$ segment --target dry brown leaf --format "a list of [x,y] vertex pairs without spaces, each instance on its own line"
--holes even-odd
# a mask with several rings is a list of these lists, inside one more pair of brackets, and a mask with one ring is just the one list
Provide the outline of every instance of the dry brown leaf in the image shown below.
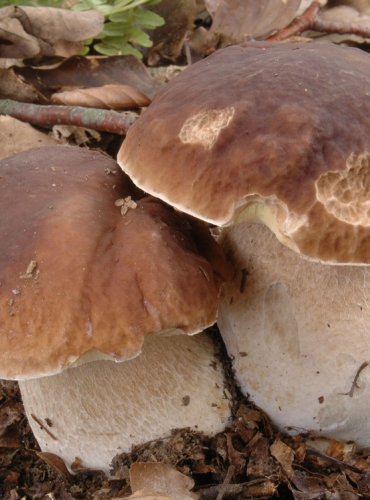
[[53,468],[56,472],[60,474],[66,478],[69,479],[72,477],[65,464],[63,460],[58,456],[52,453],[48,452],[36,452],[37,456],[42,460],[48,465]]
[[41,50],[41,44],[45,53],[48,53],[48,45],[41,41],[40,42],[23,28],[23,24],[27,24],[28,19],[25,13],[17,7],[9,6],[0,9],[0,57],[13,58],[32,57],[37,55]]
[[24,64],[19,59],[11,58],[0,58],[0,69],[7,69],[13,66],[21,66]]
[[24,81],[20,75],[18,75],[14,72],[14,68],[8,68],[6,69],[0,68],[0,99],[13,99],[22,102],[38,102],[43,99],[40,99],[40,95],[34,87],[30,84]]
[[98,131],[81,127],[69,125],[54,125],[51,131],[51,135],[58,143],[63,144],[75,144],[79,146],[83,145],[85,146],[92,142],[100,142],[102,136]]
[[133,494],[142,490],[149,492],[153,495],[167,496],[171,500],[195,500],[199,498],[197,494],[189,492],[194,486],[194,481],[190,478],[179,472],[166,464],[157,462],[135,462],[130,469],[130,483]]
[[[357,500],[359,497],[355,490],[346,477],[344,473],[339,474],[335,473],[322,478],[323,483],[333,492],[332,498],[338,498],[348,500]],[[336,497],[333,496],[336,494]]]
[[142,62],[131,56],[93,57],[86,58],[79,56],[75,56],[47,68],[27,67],[13,68],[17,75],[21,75],[24,80],[30,83],[41,93],[46,96],[49,96],[56,91],[74,88],[85,88],[100,87],[113,84],[129,86],[137,92],[152,98],[162,85],[152,77]]
[[47,41],[52,44],[62,40],[73,42],[81,41],[99,34],[103,28],[104,18],[102,14],[95,10],[86,11],[82,12],[48,7],[21,7],[31,24],[32,34],[37,37]]
[[17,429],[12,429],[7,432],[4,435],[0,436],[0,448],[17,449],[22,446],[20,437]]
[[271,454],[277,461],[281,466],[287,477],[291,477],[294,472],[292,466],[294,458],[294,450],[287,445],[278,438],[277,438],[270,447]]
[[274,496],[277,490],[277,486],[275,482],[269,480],[265,480],[259,484],[254,484],[246,485],[243,494],[244,498],[258,498],[262,497],[266,498],[270,498]]
[[98,108],[119,110],[130,109],[149,105],[151,101],[146,95],[133,87],[126,85],[109,84],[101,87],[88,88],[82,89],[77,89],[56,93],[51,96],[51,101],[55,103],[60,104],[75,106],[93,107]]
[[20,121],[8,116],[0,116],[0,159],[5,158],[29,149],[44,145],[58,144],[58,141],[45,133],[38,131],[29,124]]
[[[141,490],[128,497],[124,497],[128,500],[128,499],[143,500],[171,500],[170,497],[156,494],[157,493],[150,492],[147,490]],[[113,498],[113,500],[118,500],[119,497],[115,497],[117,498]]]
[[211,32],[219,35],[222,45],[241,42],[251,36],[257,39],[263,38],[274,31],[283,28],[289,24],[295,17],[300,4],[300,0],[261,0],[257,2],[254,0],[218,0],[216,5],[214,1],[206,0],[206,6],[210,5],[210,10],[214,11]]
[[[0,448],[4,448],[15,449],[22,445],[21,444],[19,434],[19,430],[17,426],[24,416],[22,404],[14,400],[10,399],[3,402],[0,406]],[[0,155],[1,153],[1,145],[0,147]],[[1,458],[0,463],[1,465]]]
[[347,462],[354,456],[356,447],[354,443],[348,443],[331,439],[330,438],[326,452],[327,455],[334,458],[338,460]]
[[103,29],[104,16],[96,10],[82,12],[46,7],[26,7],[9,6],[0,9],[0,57],[29,58],[44,55],[65,55],[65,42],[70,45],[96,35]]
[[203,57],[213,52],[218,45],[220,37],[216,33],[212,32],[201,26],[194,30],[189,36],[189,45],[193,53],[194,53]]
[[149,52],[147,59],[149,65],[155,65],[163,58],[168,60],[175,61],[181,53],[187,33],[192,29],[197,13],[195,0],[162,0],[159,4],[151,9],[162,17],[165,21],[164,25],[155,29],[151,34],[153,42],[153,47]]
[[269,448],[268,439],[261,437],[263,438],[259,439],[251,451],[247,467],[247,473],[248,477],[254,479],[254,478],[271,477],[276,471],[276,465],[274,465],[269,452]]
[[289,487],[293,494],[295,499],[300,500],[314,500],[328,497],[322,496],[329,492],[322,482],[321,478],[315,477],[311,474],[304,471],[294,471],[293,475],[291,476],[291,480],[294,486],[289,482]]
[[9,431],[10,427],[16,424],[23,418],[24,414],[22,404],[11,400],[10,400],[3,403],[0,407],[0,436],[4,435]]

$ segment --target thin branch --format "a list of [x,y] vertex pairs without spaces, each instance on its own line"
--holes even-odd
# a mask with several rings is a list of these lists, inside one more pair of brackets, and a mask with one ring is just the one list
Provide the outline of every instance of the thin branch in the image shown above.
[[237,494],[243,494],[243,498],[258,498],[262,500],[265,498],[271,498],[276,491],[276,487],[275,483],[265,478],[259,478],[246,482],[237,484],[233,483],[211,486],[200,489],[197,490],[203,500],[213,499],[220,493],[220,489],[223,488],[222,493],[223,497],[240,498]]
[[286,27],[278,31],[266,39],[269,41],[282,41],[294,36],[299,35],[304,32],[309,30],[324,33],[347,34],[351,34],[366,38],[370,38],[370,28],[363,25],[354,23],[338,22],[324,20],[319,17],[320,5],[319,1],[313,1],[303,14],[295,19]]
[[31,416],[40,427],[43,430],[54,440],[58,441],[58,439],[43,423],[40,419],[33,414],[31,414]]
[[351,34],[359,36],[365,38],[370,38],[370,27],[355,23],[348,23],[329,21],[317,18],[314,23],[311,29],[314,31],[327,33],[346,34]]
[[317,457],[331,464],[336,466],[340,469],[348,469],[352,471],[357,473],[361,473],[363,471],[357,467],[330,456],[326,454],[319,451],[319,450],[307,447],[306,450],[306,455],[312,455]]
[[300,34],[305,31],[312,28],[311,26],[315,20],[321,7],[319,1],[313,1],[303,14],[295,19],[286,27],[278,31],[272,35],[267,38],[268,41],[281,41],[296,35]]
[[8,99],[0,100],[0,115],[7,115],[29,123],[43,127],[50,127],[54,125],[73,125],[104,132],[108,132],[121,135],[125,135],[130,127],[137,118],[137,114],[130,112],[126,112],[120,113],[115,111],[93,108],[86,108],[74,106],[40,105],[28,103],[24,103]]
[[224,496],[228,491],[227,492],[229,485],[230,487],[231,480],[233,476],[235,471],[235,467],[232,465],[230,465],[227,471],[227,473],[222,485],[220,486],[219,491],[217,495],[216,500],[222,500]]
[[345,395],[351,397],[353,397],[355,389],[359,387],[357,383],[360,375],[363,370],[368,366],[369,366],[369,362],[366,361],[361,364],[356,373],[352,383],[349,391],[345,393],[339,393],[339,395]]

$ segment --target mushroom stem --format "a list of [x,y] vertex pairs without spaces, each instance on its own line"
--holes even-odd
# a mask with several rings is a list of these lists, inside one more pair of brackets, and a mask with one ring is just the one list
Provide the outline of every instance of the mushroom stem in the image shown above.
[[[219,327],[230,355],[234,357],[234,367],[237,379],[244,393],[249,393],[254,402],[264,410],[281,429],[291,432],[313,431],[334,438],[355,441],[361,447],[370,446],[370,370],[368,366],[370,358],[370,304],[368,299],[370,286],[370,267],[364,266],[330,265],[309,261],[282,245],[266,227],[258,224],[245,223],[226,230],[221,237],[222,244],[239,271],[225,289],[219,316]],[[248,273],[244,293],[239,287],[245,273],[244,268]]]
[[[152,336],[145,341],[143,352],[137,358],[119,364],[109,361],[96,361],[69,369],[58,375],[20,382],[21,393],[30,424],[41,449],[59,455],[69,467],[77,456],[86,467],[108,470],[111,461],[116,454],[130,451],[132,446],[169,436],[172,429],[189,427],[194,430],[212,435],[223,430],[230,415],[229,402],[224,394],[224,375],[220,362],[216,359],[213,341],[204,333],[193,337],[183,336],[162,337]],[[33,418],[32,414],[44,424],[41,428]],[[44,429],[48,426],[55,439]]]

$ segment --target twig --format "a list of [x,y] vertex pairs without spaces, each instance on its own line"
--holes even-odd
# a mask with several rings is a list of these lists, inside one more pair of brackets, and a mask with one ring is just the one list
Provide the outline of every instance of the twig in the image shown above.
[[345,393],[339,393],[339,395],[345,395],[351,397],[353,397],[355,389],[359,387],[357,383],[360,375],[363,370],[368,366],[369,366],[369,362],[366,361],[362,363],[358,369],[353,380],[351,387],[349,391]]
[[366,38],[370,38],[370,28],[354,23],[336,22],[324,20],[319,17],[320,5],[319,1],[313,1],[303,14],[295,19],[286,27],[278,31],[266,39],[269,41],[281,41],[309,30],[326,33],[347,34],[352,34]]
[[33,414],[31,414],[31,416],[40,427],[43,430],[54,440],[58,441],[58,439],[43,423],[40,419]]
[[189,41],[187,37],[186,37],[184,41],[184,51],[188,67],[189,66],[192,64],[192,58]]
[[[207,488],[202,489],[197,492],[201,494],[201,498],[206,499],[214,499],[216,494],[218,494],[220,490],[219,491],[220,486],[216,485],[215,486],[211,486]],[[245,488],[246,483],[242,483],[238,484],[230,484],[228,485],[226,490],[223,491],[223,495],[236,495],[243,492]]]
[[330,456],[323,453],[316,449],[307,447],[306,450],[306,454],[308,455],[312,455],[320,458],[320,459],[324,460],[333,465],[335,465],[340,469],[348,469],[352,471],[357,473],[361,473],[363,471],[357,467],[342,461]]
[[360,24],[352,23],[346,23],[330,21],[325,20],[317,18],[314,23],[312,29],[313,31],[329,33],[344,34],[351,34],[359,36],[365,38],[370,38],[370,28]]
[[43,127],[50,127],[54,125],[73,125],[100,131],[113,133],[121,135],[125,135],[130,127],[137,118],[137,114],[129,112],[121,113],[115,111],[93,108],[86,108],[74,106],[40,105],[20,102],[8,99],[0,100],[0,115],[8,115],[26,122]]
[[[258,498],[262,500],[264,498],[270,498],[273,493],[272,488],[275,484],[268,480],[267,481],[267,486],[264,491],[263,487],[266,483],[266,478],[258,478],[256,479],[242,483],[235,483],[219,485],[211,486],[197,490],[202,499],[214,499],[219,493],[221,488],[223,488],[222,494],[227,497],[240,498],[235,495],[242,493],[246,496],[250,494],[253,498],[257,497],[257,492],[262,494],[258,494]],[[258,491],[259,486],[262,488]]]
[[317,15],[320,10],[320,3],[317,1],[313,1],[303,14],[295,19],[286,27],[278,31],[272,35],[267,38],[268,41],[281,41],[291,37],[299,34],[309,29],[312,29],[311,26],[316,19]]
[[222,500],[224,496],[227,492],[227,489],[230,484],[235,471],[235,467],[232,465],[230,465],[227,471],[227,473],[223,482],[219,489],[219,491],[217,495],[216,500]]

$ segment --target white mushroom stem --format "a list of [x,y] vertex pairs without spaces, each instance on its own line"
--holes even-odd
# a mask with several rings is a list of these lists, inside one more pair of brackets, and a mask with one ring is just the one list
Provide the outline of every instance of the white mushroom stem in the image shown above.
[[237,379],[244,393],[250,394],[252,400],[265,411],[280,428],[291,432],[312,431],[331,437],[354,441],[361,447],[370,446],[370,289],[370,267],[334,266],[308,261],[282,245],[264,225],[244,223],[226,230],[221,238],[223,246],[239,270],[235,278],[224,291],[219,317],[219,326],[229,353],[234,357],[234,367]]
[[[229,403],[224,394],[224,377],[222,367],[215,357],[213,342],[204,334],[194,336],[150,337],[145,341],[143,353],[133,360],[122,363],[115,363],[111,361],[96,361],[72,368],[58,375],[19,382],[28,420],[42,450],[57,454],[70,466],[77,456],[84,466],[108,471],[111,460],[118,453],[129,452],[133,446],[170,435],[172,429],[188,427],[212,435],[223,430],[230,415]],[[42,429],[34,417],[43,424]]]

